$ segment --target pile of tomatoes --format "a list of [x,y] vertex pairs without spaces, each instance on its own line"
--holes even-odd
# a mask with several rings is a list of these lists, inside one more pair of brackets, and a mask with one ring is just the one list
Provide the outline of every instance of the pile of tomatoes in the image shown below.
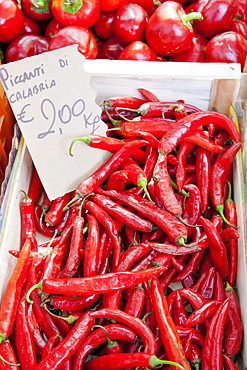
[[80,52],[88,59],[112,59],[158,61],[209,62],[240,63],[243,71],[247,52],[247,4],[246,0],[131,0],[0,0],[0,39],[3,63],[7,63],[73,44],[78,44]]

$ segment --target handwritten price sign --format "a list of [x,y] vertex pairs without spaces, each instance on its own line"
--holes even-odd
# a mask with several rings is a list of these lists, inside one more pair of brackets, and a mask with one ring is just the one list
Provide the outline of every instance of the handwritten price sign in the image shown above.
[[68,47],[56,50],[0,66],[0,78],[28,148],[48,196],[53,199],[75,189],[80,182],[89,175],[109,157],[109,153],[91,148],[81,142],[74,146],[73,151],[74,157],[70,156],[68,150],[71,142],[74,138],[93,134],[106,135],[106,125],[100,120],[101,108],[95,103],[96,93],[90,86],[90,75],[83,69],[84,56],[78,52],[76,44]]

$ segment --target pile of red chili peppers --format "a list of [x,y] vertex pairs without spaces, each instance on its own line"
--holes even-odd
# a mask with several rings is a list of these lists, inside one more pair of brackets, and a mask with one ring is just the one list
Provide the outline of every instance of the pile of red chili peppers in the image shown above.
[[[232,168],[234,159],[241,147],[239,134],[233,122],[223,114],[211,111],[203,111],[182,101],[162,102],[150,91],[139,88],[140,97],[122,96],[110,98],[103,103],[102,119],[108,125],[108,137],[94,136],[73,139],[70,149],[80,140],[93,147],[108,151],[113,154],[90,176],[79,184],[75,191],[50,201],[34,168],[29,188],[24,194],[20,207],[21,219],[21,249],[8,251],[18,260],[10,277],[0,308],[0,369],[45,370],[84,370],[149,369],[154,368],[171,369],[234,370],[242,341],[242,322],[235,286],[237,270],[237,240],[239,236],[236,209],[232,194]],[[37,239],[39,234],[45,234],[47,241],[40,244]]]

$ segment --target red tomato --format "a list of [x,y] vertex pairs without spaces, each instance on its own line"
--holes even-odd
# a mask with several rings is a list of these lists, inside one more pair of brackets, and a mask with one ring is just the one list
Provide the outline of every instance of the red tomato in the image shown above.
[[99,49],[97,59],[104,59],[117,60],[124,47],[120,42],[115,36],[112,36],[101,45]]
[[237,16],[238,10],[238,6],[236,0],[199,0],[193,5],[193,10],[197,12],[201,12],[203,19],[199,20],[193,20],[193,27],[195,32],[208,39],[209,39],[218,34],[227,31],[228,28],[233,19]]
[[184,51],[178,54],[171,56],[170,56],[169,60],[175,62],[205,62],[205,51],[208,40],[199,35],[194,35],[194,36],[191,43],[188,48]]
[[55,19],[62,25],[67,26],[71,25],[75,26],[79,26],[87,28],[91,27],[96,21],[99,15],[100,9],[100,0],[52,0],[52,12]]
[[12,0],[0,0],[0,42],[3,43],[7,43],[9,42],[22,33],[23,23],[23,17],[22,12],[19,8],[16,2]]
[[96,22],[94,23],[93,28],[96,35],[100,38],[104,40],[106,40],[113,36],[114,32],[114,23],[116,12],[106,12],[100,11],[99,17],[98,18]]
[[247,41],[247,23],[243,21],[240,19],[234,19],[231,23],[227,31],[233,31],[241,34]]
[[75,44],[78,44],[78,51],[85,56],[86,59],[96,59],[98,50],[97,43],[95,38],[91,31],[87,28],[82,27],[78,26],[67,26],[58,31],[54,36],[49,42],[49,51],[54,50],[63,47]]
[[173,1],[166,1],[157,8],[150,18],[146,30],[146,39],[148,44],[154,51],[156,53],[164,56],[177,54],[185,50],[190,44],[194,33],[190,22],[186,22],[186,15],[181,5]]
[[140,5],[128,3],[129,4],[122,5],[117,11],[115,20],[114,25],[114,31],[115,35],[120,41],[122,43],[126,45],[135,41],[145,41],[145,32],[148,21],[148,14]]
[[5,57],[5,62],[7,63],[19,60],[28,57],[40,54],[44,52],[48,51],[48,41],[43,37],[39,35],[29,34],[25,34],[27,35],[22,35],[18,37],[11,41],[6,50]]
[[135,42],[128,44],[120,54],[118,58],[118,60],[130,60],[149,61],[157,61],[157,57],[153,50],[145,43],[141,41],[133,41]]
[[30,34],[28,33],[39,35],[41,33],[41,29],[40,24],[36,21],[29,17],[24,14],[23,15],[23,29],[22,33],[25,34]]
[[23,13],[30,17],[31,18],[38,21],[51,19],[53,16],[51,10],[51,0],[21,0],[21,6]]
[[122,5],[128,2],[128,0],[100,0],[100,6],[101,10],[107,12],[111,12],[116,10]]
[[206,49],[206,62],[211,62],[234,63],[241,63],[241,69],[243,70],[247,54],[247,42],[243,36],[238,33],[231,31],[214,36],[208,43]]
[[53,18],[48,24],[45,29],[45,38],[49,41],[58,31],[64,27],[60,24]]

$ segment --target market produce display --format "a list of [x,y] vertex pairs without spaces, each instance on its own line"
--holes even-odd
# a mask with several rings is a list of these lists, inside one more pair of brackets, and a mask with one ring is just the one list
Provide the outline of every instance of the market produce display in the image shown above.
[[[20,210],[21,223],[20,250],[5,251],[18,260],[9,280],[0,306],[0,369],[12,369],[14,365],[22,369],[51,369],[94,370],[148,368],[177,369],[199,369],[230,370],[238,369],[236,363],[242,342],[243,326],[235,286],[237,274],[237,242],[239,231],[236,209],[232,194],[232,172],[234,159],[241,149],[239,132],[231,119],[218,112],[204,111],[184,101],[163,102],[149,90],[139,88],[136,96],[113,96],[102,102],[102,119],[108,128],[106,137],[96,135],[74,138],[68,151],[71,156],[75,145],[85,145],[111,152],[111,156],[72,192],[50,201],[34,167],[28,189],[23,189]],[[41,233],[46,240],[40,243]]]
[[0,0],[0,40],[3,64],[73,44],[78,44],[79,51],[88,59],[108,59],[186,62],[208,62],[239,63],[243,71],[247,53],[247,4],[245,0],[178,0],[174,1],[134,0],[41,0]]

